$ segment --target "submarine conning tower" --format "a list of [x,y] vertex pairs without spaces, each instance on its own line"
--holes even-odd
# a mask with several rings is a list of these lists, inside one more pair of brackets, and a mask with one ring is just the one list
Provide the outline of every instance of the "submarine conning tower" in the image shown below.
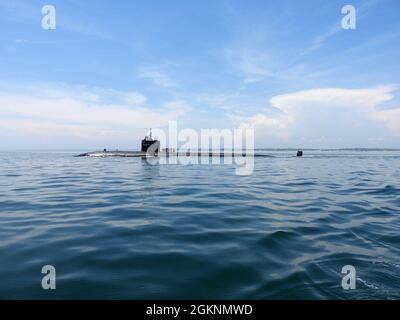
[[150,151],[152,151],[155,153],[158,153],[160,148],[160,143],[159,141],[152,138],[152,133],[150,128],[150,134],[143,139],[141,143],[141,152],[147,152],[149,148],[155,144],[157,144],[151,149],[154,149]]
[[298,150],[297,153],[297,157],[302,157],[303,155],[303,151],[302,150]]

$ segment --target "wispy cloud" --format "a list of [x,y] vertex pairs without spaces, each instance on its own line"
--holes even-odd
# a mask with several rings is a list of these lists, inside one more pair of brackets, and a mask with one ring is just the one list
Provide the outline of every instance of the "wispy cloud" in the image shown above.
[[[80,34],[86,36],[92,36],[108,40],[116,40],[116,38],[112,35],[108,29],[104,29],[103,26],[95,22],[93,15],[93,11],[79,11],[79,14],[71,15],[65,10],[60,12],[59,8],[56,4],[57,22],[57,29]],[[24,20],[37,23],[38,27],[40,26],[42,17],[41,9],[44,4],[30,2],[28,1],[1,0],[0,3],[0,9],[7,11],[9,17],[20,20]],[[35,41],[26,39],[17,39],[14,43],[35,43]],[[22,42],[17,40],[23,40]]]
[[136,92],[129,92],[125,94],[125,102],[130,105],[143,105],[147,100],[147,99],[143,94]]
[[302,53],[304,54],[309,53],[320,48],[327,41],[338,33],[343,30],[340,23],[336,23],[327,31],[319,35],[315,38],[312,40],[311,45]]
[[[338,21],[333,24],[328,30],[314,38],[311,43],[311,45],[302,53],[304,54],[309,53],[320,48],[328,41],[333,37],[344,30],[341,25],[341,18],[344,16],[340,16],[338,11]],[[356,10],[356,20],[357,22],[365,18],[371,8],[378,4],[383,2],[380,0],[367,0],[362,2],[360,6],[355,6]]]
[[243,82],[248,83],[252,83],[261,81],[267,77],[274,77],[275,73],[272,71],[273,61],[274,61],[270,54],[266,51],[255,48],[249,45],[244,45],[236,48],[233,48],[226,50],[225,54],[228,62],[232,65],[233,68],[241,74],[243,78]]
[[172,88],[177,86],[176,82],[169,77],[164,71],[158,68],[154,67],[142,67],[144,68],[140,68],[137,74],[138,78],[147,79],[151,80],[155,85],[160,87],[167,88]]

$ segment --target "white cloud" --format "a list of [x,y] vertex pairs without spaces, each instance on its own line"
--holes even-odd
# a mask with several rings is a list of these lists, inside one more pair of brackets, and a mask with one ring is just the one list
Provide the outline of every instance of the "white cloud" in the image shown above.
[[400,109],[380,110],[377,107],[383,103],[393,100],[395,91],[397,90],[397,86],[380,86],[378,87],[359,89],[347,89],[339,88],[317,89],[297,92],[273,97],[270,101],[272,106],[279,108],[289,115],[296,117],[295,113],[302,112],[310,112],[310,108],[315,108],[311,112],[325,112],[320,108],[347,108],[350,117],[354,117],[361,114],[370,119],[383,122],[387,127],[395,133],[400,133]]
[[275,96],[270,101],[272,106],[279,108],[287,112],[300,106],[318,107],[331,106],[351,108],[357,107],[366,108],[373,108],[382,103],[393,99],[393,93],[397,88],[393,86],[381,86],[379,87],[360,89],[354,89],[332,88],[307,90],[298,92]]
[[286,139],[290,136],[288,130],[294,119],[291,115],[282,115],[278,117],[273,117],[262,113],[258,113],[254,115],[249,117],[247,117],[230,115],[230,119],[234,121],[239,123],[239,128],[243,129],[252,128],[257,128],[257,134],[270,137],[272,136],[281,139]]
[[126,103],[130,105],[143,105],[147,100],[147,99],[143,94],[136,92],[128,92],[130,93],[126,93],[125,98]]
[[[36,139],[39,143],[42,139],[54,141],[68,139],[72,143],[80,144],[82,138],[88,142],[99,143],[103,141],[113,141],[118,145],[118,139],[122,138],[122,142],[129,140],[135,140],[152,127],[163,127],[171,120],[175,120],[184,114],[185,110],[180,106],[169,105],[168,107],[152,108],[141,106],[145,101],[145,97],[137,93],[127,93],[129,104],[118,104],[104,103],[100,92],[93,93],[89,91],[72,94],[73,90],[63,90],[59,88],[49,87],[45,91],[43,86],[36,90],[36,94],[28,92],[8,91],[0,91],[0,134],[1,138],[17,135],[22,141],[25,139],[31,141]],[[105,89],[105,95],[110,93]]]
[[199,95],[196,100],[203,105],[207,105],[208,107],[215,108],[223,110],[232,110],[236,109],[237,110],[244,109],[248,106],[249,102],[249,98],[240,94],[241,93],[237,92],[214,93],[207,93]]
[[164,108],[167,110],[173,111],[179,115],[183,115],[188,112],[193,110],[191,106],[184,100],[173,100],[164,104]]
[[[249,117],[240,117],[236,119],[241,122],[241,126],[246,126],[261,127],[270,129],[270,133],[282,137],[290,135],[290,129],[298,123],[306,124],[311,128],[303,128],[300,130],[309,131],[316,127],[321,119],[328,117],[328,124],[329,128],[325,125],[326,130],[357,130],[363,125],[376,124],[380,123],[384,125],[395,134],[400,134],[400,109],[378,109],[377,107],[383,103],[393,100],[395,91],[397,90],[397,86],[381,86],[372,88],[356,89],[334,88],[317,89],[301,91],[275,96],[270,99],[271,106],[282,111],[280,115],[271,116],[263,113],[259,113]],[[322,130],[319,127],[315,130]],[[345,128],[342,126],[352,126]]]
[[400,106],[399,108],[386,110],[376,111],[373,116],[378,120],[384,122],[387,127],[394,132],[399,135],[400,135]]

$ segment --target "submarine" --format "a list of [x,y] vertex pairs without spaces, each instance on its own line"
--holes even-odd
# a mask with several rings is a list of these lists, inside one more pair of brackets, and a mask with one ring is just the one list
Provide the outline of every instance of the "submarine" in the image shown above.
[[[169,148],[161,149],[159,140],[153,139],[151,129],[150,130],[150,134],[144,137],[141,141],[141,147],[140,151],[118,151],[120,150],[110,151],[106,149],[102,151],[98,151],[88,152],[76,155],[75,157],[145,157],[170,157],[174,156],[178,157],[183,156],[190,157],[188,156],[203,157],[250,157],[272,157],[274,156],[263,154],[258,153],[234,152],[233,150],[228,152],[224,151],[219,152],[211,151],[189,151],[179,152]],[[296,157],[303,157],[303,151],[299,150]]]
[[239,156],[243,157],[247,156],[262,157],[267,157],[267,155],[260,155],[241,153],[227,152],[223,151],[218,153],[218,152],[191,151],[179,152],[168,148],[161,150],[160,145],[160,141],[156,139],[153,139],[151,129],[150,130],[150,134],[144,138],[141,142],[141,151],[118,151],[120,150],[110,151],[106,149],[102,151],[96,151],[84,153],[76,155],[76,157],[143,157],[170,157],[174,156],[179,157],[184,156],[188,157],[192,156],[201,157],[231,157]]
[[113,151],[108,151],[106,148],[102,151],[97,151],[89,152],[77,155],[77,157],[109,157],[107,156],[115,157],[138,157],[157,156],[160,152],[160,141],[152,138],[152,133],[150,128],[150,134],[144,138],[141,142],[141,151],[121,151],[117,150]]

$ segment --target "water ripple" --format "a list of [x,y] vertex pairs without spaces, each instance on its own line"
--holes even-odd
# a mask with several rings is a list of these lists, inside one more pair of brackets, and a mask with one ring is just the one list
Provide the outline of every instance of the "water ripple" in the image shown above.
[[[216,166],[151,166],[141,159],[74,158],[72,153],[0,153],[0,245],[1,267],[0,298],[49,298],[49,294],[40,288],[42,265],[51,264],[57,268],[57,289],[50,298],[124,298],[289,299],[400,299],[400,237],[398,231],[400,224],[400,187],[399,152],[309,151],[299,160],[288,152],[274,151],[271,157],[256,158],[254,175],[246,177],[236,176],[234,165]],[[357,269],[357,290],[346,291],[341,288],[342,267],[349,264]]]

